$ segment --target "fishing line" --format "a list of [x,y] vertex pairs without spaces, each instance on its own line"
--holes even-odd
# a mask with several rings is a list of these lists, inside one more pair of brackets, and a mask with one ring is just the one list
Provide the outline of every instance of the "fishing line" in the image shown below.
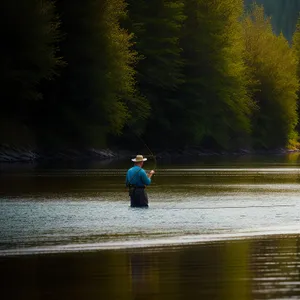
[[157,166],[157,162],[156,157],[146,143],[140,136],[136,134],[129,124],[128,123],[126,124],[133,134],[141,141],[144,146],[146,146],[147,149],[151,155],[154,161],[154,165],[153,170],[155,170]]

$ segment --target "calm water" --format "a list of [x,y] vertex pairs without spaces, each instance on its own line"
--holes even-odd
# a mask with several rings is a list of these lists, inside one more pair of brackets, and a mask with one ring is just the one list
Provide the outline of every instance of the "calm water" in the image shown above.
[[[129,207],[128,195],[124,185],[125,172],[130,166],[129,162],[104,162],[90,165],[40,166],[27,165],[8,167],[4,165],[0,166],[0,266],[6,276],[1,281],[9,292],[14,281],[20,287],[14,297],[24,299],[54,299],[53,292],[61,298],[90,299],[98,297],[105,299],[181,299],[194,296],[203,299],[289,299],[299,294],[299,269],[300,203],[300,180],[299,153],[284,156],[228,157],[210,157],[188,162],[159,163],[153,183],[148,189],[150,209],[133,209]],[[155,164],[150,160],[144,167],[151,169]]]
[[222,300],[267,299],[299,299],[300,289],[300,239],[296,236],[282,236],[259,239],[250,239],[235,241],[212,242],[190,246],[163,247],[120,250],[107,250],[95,252],[7,257],[0,257],[1,271],[0,286],[2,299],[52,299],[121,299],[162,299],[166,300],[181,299],[218,299]]
[[[125,172],[130,163],[113,162],[105,162],[101,165],[62,167],[26,166],[6,169],[2,171],[0,193],[0,255],[82,250],[135,247],[148,245],[181,244],[258,235],[288,233],[300,233],[300,201],[299,197],[300,183],[300,169],[298,165],[298,154],[288,156],[231,158],[223,161],[216,157],[196,162],[169,164],[159,164],[153,183],[148,189],[150,209],[133,209],[129,207],[129,197],[124,185]],[[150,161],[146,166],[151,167],[154,163]]]

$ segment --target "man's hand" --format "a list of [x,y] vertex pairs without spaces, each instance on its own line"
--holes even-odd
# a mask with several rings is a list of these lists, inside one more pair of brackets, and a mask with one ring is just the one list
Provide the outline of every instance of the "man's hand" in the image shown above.
[[155,172],[156,171],[152,170],[147,174],[148,178],[151,178],[152,176]]

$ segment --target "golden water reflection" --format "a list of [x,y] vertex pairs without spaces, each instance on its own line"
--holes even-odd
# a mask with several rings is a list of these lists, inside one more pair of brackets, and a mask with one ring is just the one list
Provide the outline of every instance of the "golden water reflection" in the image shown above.
[[253,299],[286,299],[297,297],[300,291],[300,275],[299,271],[300,259],[299,236],[277,236],[273,237],[230,241],[178,247],[147,248],[120,250],[109,250],[97,252],[85,253],[6,257],[0,258],[1,276],[1,292],[10,295],[10,299],[117,299],[123,300],[128,299],[226,299],[230,300]]

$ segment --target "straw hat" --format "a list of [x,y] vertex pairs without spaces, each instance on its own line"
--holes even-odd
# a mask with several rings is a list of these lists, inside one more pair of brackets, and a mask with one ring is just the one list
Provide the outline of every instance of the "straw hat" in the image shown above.
[[136,155],[136,158],[132,159],[133,162],[140,162],[148,160],[146,159],[148,158],[144,158],[143,155]]

